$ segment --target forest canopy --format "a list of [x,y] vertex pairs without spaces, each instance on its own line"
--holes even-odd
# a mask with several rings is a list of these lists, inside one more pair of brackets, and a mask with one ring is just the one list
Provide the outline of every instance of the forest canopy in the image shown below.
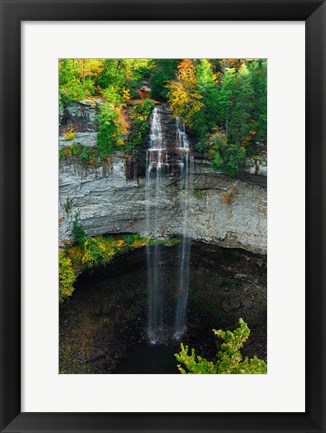
[[98,151],[104,159],[117,150],[122,151],[132,157],[145,142],[149,132],[149,116],[154,105],[158,103],[168,103],[175,117],[180,117],[184,122],[196,145],[196,151],[210,158],[213,170],[235,175],[241,168],[246,157],[258,154],[267,144],[267,61],[262,59],[99,59],[60,59],[59,64],[59,104],[62,111],[69,102],[95,99],[100,100],[98,114]]

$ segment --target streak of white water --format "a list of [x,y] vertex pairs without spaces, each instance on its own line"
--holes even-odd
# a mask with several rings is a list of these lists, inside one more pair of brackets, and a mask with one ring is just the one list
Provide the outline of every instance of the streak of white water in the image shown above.
[[[166,329],[173,328],[174,338],[180,339],[185,330],[189,283],[190,252],[191,246],[187,233],[188,227],[188,201],[191,188],[191,174],[193,170],[193,158],[189,155],[190,147],[184,124],[178,117],[176,123],[176,146],[175,150],[178,156],[180,175],[180,186],[179,195],[181,199],[180,207],[182,214],[182,239],[180,243],[177,282],[177,301],[175,313],[175,321],[169,324],[164,324],[164,280],[161,270],[161,246],[157,244],[146,247],[148,274],[149,311],[148,320],[148,338],[154,344],[161,341],[161,337],[166,338]],[[155,107],[151,116],[150,135],[150,141],[146,156],[146,228],[147,236],[157,238],[161,237],[161,207],[163,194],[162,183],[165,170],[168,166],[168,151],[165,143],[160,109]]]
[[178,116],[176,119],[176,125],[177,143],[177,147],[182,150],[188,152],[189,152],[190,148],[189,142],[185,129],[185,125]]
[[189,285],[190,259],[191,245],[190,240],[187,235],[188,225],[188,215],[189,211],[188,204],[189,195],[191,188],[191,175],[193,171],[193,157],[188,156],[190,148],[188,138],[185,131],[185,125],[178,117],[176,120],[177,146],[181,155],[180,158],[180,176],[182,180],[180,183],[180,197],[182,197],[182,206],[181,206],[183,214],[182,223],[182,240],[180,245],[179,256],[180,263],[179,266],[179,285],[178,289],[175,322],[175,331],[174,336],[176,339],[180,339],[186,328],[186,314],[188,297]]
[[[151,116],[150,143],[146,156],[146,226],[147,236],[152,236],[155,238],[159,236],[160,226],[160,208],[162,192],[162,169],[167,163],[167,150],[165,147],[161,116],[157,107],[155,107]],[[154,246],[146,246],[148,274],[149,307],[148,326],[148,336],[150,341],[154,344],[158,341],[159,336],[163,329],[163,295],[162,278],[160,265],[161,257],[161,246],[157,244]]]

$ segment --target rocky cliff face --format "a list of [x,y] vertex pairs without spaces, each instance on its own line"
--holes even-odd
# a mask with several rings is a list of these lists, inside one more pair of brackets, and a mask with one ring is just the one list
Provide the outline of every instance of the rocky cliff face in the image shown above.
[[71,127],[76,131],[87,133],[88,132],[96,132],[98,127],[97,118],[98,108],[101,103],[101,99],[97,99],[87,100],[77,102],[72,102],[66,105],[64,109],[60,110],[59,117],[59,128],[60,134],[67,129]]
[[[72,237],[72,221],[76,212],[80,212],[80,219],[88,236],[92,236],[107,233],[146,233],[146,191],[144,178],[128,179],[127,172],[128,162],[124,156],[117,154],[111,160],[110,166],[106,163],[96,166],[86,167],[76,160],[60,161],[60,179],[59,236],[61,242]],[[265,187],[248,181],[231,179],[221,175],[208,172],[207,165],[204,161],[195,161],[192,177],[192,188],[189,199],[188,235],[193,239],[212,243],[226,247],[241,248],[256,253],[267,254],[267,220],[266,216],[267,196]],[[179,191],[179,175],[165,176],[160,203],[160,222],[163,233],[170,235],[182,235],[182,213],[178,210],[184,193]]]
[[[83,164],[79,158],[60,159],[59,190],[59,237],[62,245],[66,239],[72,240],[72,223],[76,212],[80,212],[80,219],[88,236],[112,233],[146,233],[146,205],[152,207],[154,203],[146,203],[145,167],[146,155],[146,146],[138,153],[138,157],[134,163],[122,155],[117,153],[108,160],[91,166]],[[212,173],[209,162],[193,156],[195,160],[191,176],[191,189],[189,196],[188,236],[193,239],[212,243],[226,247],[241,248],[256,253],[267,254],[267,226],[266,209],[267,205],[266,182],[267,167],[266,158],[262,157],[252,162],[248,161],[246,171],[239,179],[232,179],[222,175]],[[89,147],[97,146],[97,129],[96,112],[101,101],[85,101],[81,103],[70,103],[60,115],[60,129],[59,146],[66,146],[73,143],[64,138],[63,132],[71,127],[77,132],[73,141]],[[184,199],[184,193],[179,187],[179,171],[173,169],[173,158],[170,158],[170,173],[164,177],[159,206],[160,223],[162,234],[175,235],[182,235],[182,214],[180,205]],[[163,130],[167,141],[171,147],[176,139],[175,123],[167,107],[162,107],[163,119]]]

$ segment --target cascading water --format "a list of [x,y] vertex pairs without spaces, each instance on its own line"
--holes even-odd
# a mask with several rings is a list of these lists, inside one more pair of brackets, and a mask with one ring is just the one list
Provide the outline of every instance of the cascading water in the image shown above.
[[[159,237],[160,219],[160,212],[162,181],[162,177],[164,170],[168,164],[167,161],[167,150],[165,147],[161,116],[157,107],[155,107],[151,117],[150,140],[149,148],[146,155],[146,226],[147,236]],[[163,297],[162,276],[160,270],[161,246],[157,243],[154,247],[147,245],[147,252],[148,280],[149,304],[148,331],[148,337],[152,343],[156,343],[158,340],[163,328],[163,308],[164,302]]]
[[181,180],[180,185],[180,196],[182,199],[182,203],[181,207],[182,211],[182,240],[180,245],[179,256],[180,263],[179,268],[179,282],[177,298],[177,302],[175,322],[175,338],[179,339],[185,331],[186,321],[186,312],[189,287],[190,254],[191,246],[190,240],[187,235],[188,223],[188,200],[191,187],[191,174],[193,171],[193,159],[189,154],[190,148],[188,138],[185,131],[185,125],[177,116],[176,123],[177,145],[177,149],[180,155],[180,176]]
[[[188,216],[188,201],[191,184],[191,178],[193,159],[190,155],[190,147],[183,122],[177,117],[176,122],[176,148],[172,150],[176,154],[180,177],[180,186],[179,195],[181,199],[182,238],[180,243],[179,252],[178,272],[176,285],[177,289],[177,297],[174,323],[164,324],[164,310],[165,306],[164,293],[164,277],[161,272],[160,264],[161,260],[161,245],[157,244],[146,247],[148,274],[149,307],[148,326],[148,337],[153,344],[169,338],[168,333],[178,340],[185,330],[186,312],[188,293],[190,257],[190,241],[187,236]],[[156,106],[151,114],[150,137],[149,147],[146,154],[146,229],[147,235],[156,239],[163,235],[161,232],[162,222],[160,221],[163,192],[163,177],[169,170],[167,142],[165,143],[160,109]]]

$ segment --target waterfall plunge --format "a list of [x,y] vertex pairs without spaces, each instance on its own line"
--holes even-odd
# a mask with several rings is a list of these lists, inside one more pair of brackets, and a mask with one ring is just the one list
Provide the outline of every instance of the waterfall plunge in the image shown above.
[[[146,227],[147,235],[156,238],[159,236],[160,221],[160,205],[162,182],[162,172],[167,162],[167,150],[164,146],[164,138],[162,126],[162,121],[157,107],[155,107],[151,116],[150,145],[146,155]],[[161,249],[161,245],[157,244],[153,247],[149,246],[146,247],[147,251],[148,281],[149,301],[148,336],[152,343],[156,343],[163,330],[163,305],[164,301],[163,297],[162,276],[160,271]]]
[[[165,327],[169,329],[174,326],[174,338],[179,339],[185,330],[186,312],[188,295],[190,254],[190,241],[187,237],[188,213],[188,201],[191,184],[190,177],[193,170],[193,158],[189,156],[190,147],[183,123],[177,117],[176,122],[176,139],[177,145],[175,150],[178,155],[178,162],[180,170],[180,191],[182,219],[182,238],[179,249],[179,266],[177,286],[177,301],[175,315],[175,323]],[[164,139],[161,115],[159,109],[155,107],[151,116],[150,139],[149,147],[146,154],[146,227],[147,235],[156,238],[160,237],[163,233],[161,233],[160,209],[162,201],[162,180],[169,167],[168,160],[168,151]],[[154,344],[162,339],[166,339],[164,321],[164,283],[160,268],[161,254],[161,246],[157,243],[154,247],[147,246],[148,285],[149,299],[148,336],[150,341]]]
[[190,254],[191,246],[190,240],[187,236],[188,222],[188,214],[189,210],[188,205],[189,194],[191,187],[191,175],[193,171],[193,157],[188,156],[190,148],[188,139],[185,130],[185,126],[178,117],[176,121],[177,147],[180,154],[180,190],[179,194],[182,199],[182,203],[181,207],[182,211],[182,240],[180,245],[179,258],[179,282],[175,322],[175,338],[179,339],[185,331],[186,321],[186,312],[189,286]]

